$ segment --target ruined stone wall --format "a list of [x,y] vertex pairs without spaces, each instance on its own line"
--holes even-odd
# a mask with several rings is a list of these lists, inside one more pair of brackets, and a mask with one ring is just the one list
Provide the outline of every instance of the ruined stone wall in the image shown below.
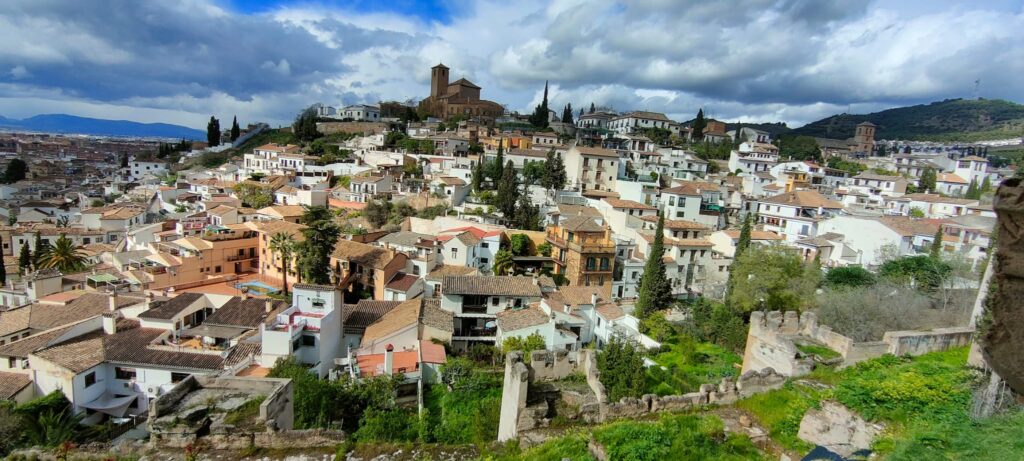
[[814,313],[806,312],[799,316],[794,312],[755,312],[751,314],[742,372],[771,368],[783,375],[794,377],[810,373],[814,366],[813,358],[802,356],[795,341],[806,340],[822,344],[839,353],[842,357],[841,367],[849,366],[858,362],[882,356],[887,353],[898,355],[919,355],[930,352],[941,351],[970,344],[975,329],[969,327],[943,328],[927,331],[897,331],[885,333],[882,341],[857,342],[834,331],[826,325],[820,325]]
[[530,381],[546,381],[562,379],[578,371],[579,371],[579,355],[586,355],[588,351],[571,352],[562,350],[553,352],[545,350],[540,350],[531,352],[531,359],[529,367],[530,371]]
[[518,434],[518,423],[521,412],[525,409],[529,382],[530,370],[523,361],[523,354],[519,351],[513,351],[508,353],[506,357],[502,399],[501,403],[499,424],[498,441],[506,441],[515,438]]
[[283,385],[275,389],[264,401],[260,407],[260,417],[265,423],[269,430],[284,431],[293,429],[294,421],[294,386],[290,379]]
[[171,409],[176,406],[184,396],[196,389],[199,385],[195,375],[189,375],[168,392],[151,402],[149,408],[149,419],[154,420],[166,414]]
[[920,355],[931,352],[946,350],[971,344],[975,329],[968,327],[958,327],[956,328],[941,328],[930,331],[900,331],[886,332],[883,340],[888,346],[888,352],[895,355]]

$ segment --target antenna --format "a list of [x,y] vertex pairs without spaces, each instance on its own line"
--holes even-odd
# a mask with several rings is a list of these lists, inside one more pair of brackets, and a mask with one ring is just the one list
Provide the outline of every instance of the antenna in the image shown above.
[[974,82],[974,99],[976,100],[980,99],[979,96],[980,85],[981,81],[980,79],[976,79]]

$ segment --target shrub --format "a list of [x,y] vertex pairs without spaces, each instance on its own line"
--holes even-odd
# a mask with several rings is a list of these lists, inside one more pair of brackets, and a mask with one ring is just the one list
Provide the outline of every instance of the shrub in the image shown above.
[[857,287],[871,285],[875,283],[875,277],[873,273],[859,266],[851,266],[847,267],[841,267],[830,269],[825,275],[825,285],[832,287]]
[[829,326],[838,332],[856,341],[870,341],[881,340],[884,333],[888,331],[923,329],[956,325],[960,320],[958,314],[952,310],[935,309],[931,307],[931,300],[925,295],[912,288],[893,284],[886,280],[875,285],[837,290],[828,289],[819,296],[817,313],[820,323]]
[[511,336],[506,338],[502,343],[502,351],[506,353],[512,351],[523,351],[524,355],[524,360],[529,363],[532,351],[541,350],[546,350],[546,340],[538,333],[533,333],[526,337]]

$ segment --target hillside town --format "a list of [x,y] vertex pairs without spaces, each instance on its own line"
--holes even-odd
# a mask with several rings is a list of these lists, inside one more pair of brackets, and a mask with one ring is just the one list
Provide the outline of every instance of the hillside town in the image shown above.
[[[18,414],[67,405],[52,424],[103,429],[74,439],[136,455],[150,449],[197,450],[305,450],[376,441],[469,445],[516,441],[525,451],[572,427],[639,419],[646,415],[716,407],[742,459],[796,459],[819,449],[847,460],[882,438],[900,447],[899,417],[844,400],[848,380],[885,382],[876,364],[895,372],[963,353],[973,344],[992,276],[997,224],[996,190],[1018,174],[1014,165],[993,165],[984,145],[876,139],[876,125],[862,121],[851,138],[794,137],[705,117],[695,106],[693,120],[672,120],[664,113],[608,107],[548,107],[547,90],[533,114],[520,114],[485,98],[487,91],[440,63],[429,70],[431,91],[418,102],[342,105],[316,104],[298,114],[293,126],[277,128],[261,123],[221,130],[212,120],[207,142],[107,138],[15,132],[0,135],[0,241],[0,397]],[[791,393],[809,380],[821,381],[807,391],[827,404],[808,403],[783,427],[758,406],[762,396]],[[1004,384],[997,386],[989,414],[1014,399]],[[30,443],[0,442],[3,451],[50,444],[44,435]],[[919,392],[966,392],[959,383]],[[852,427],[851,441],[837,435],[842,424]],[[591,443],[613,444],[596,429]],[[472,450],[450,459],[486,457]],[[975,347],[969,363],[985,361]],[[524,459],[550,459],[524,451]]]

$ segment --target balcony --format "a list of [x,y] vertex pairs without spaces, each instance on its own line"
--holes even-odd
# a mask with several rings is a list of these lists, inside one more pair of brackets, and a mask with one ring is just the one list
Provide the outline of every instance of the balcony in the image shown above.
[[482,314],[486,315],[488,309],[486,305],[463,305],[462,309],[462,313],[467,314]]
[[229,262],[241,261],[253,259],[257,259],[257,255],[239,255],[229,255],[224,259]]
[[496,335],[496,327],[489,328],[480,326],[470,326],[457,328],[453,333],[453,337],[474,338],[494,338]]
[[572,241],[567,241],[556,235],[548,233],[546,238],[548,242],[555,246],[562,248],[566,248],[581,253],[614,253],[615,249],[614,243],[603,239],[600,240],[583,238]]

